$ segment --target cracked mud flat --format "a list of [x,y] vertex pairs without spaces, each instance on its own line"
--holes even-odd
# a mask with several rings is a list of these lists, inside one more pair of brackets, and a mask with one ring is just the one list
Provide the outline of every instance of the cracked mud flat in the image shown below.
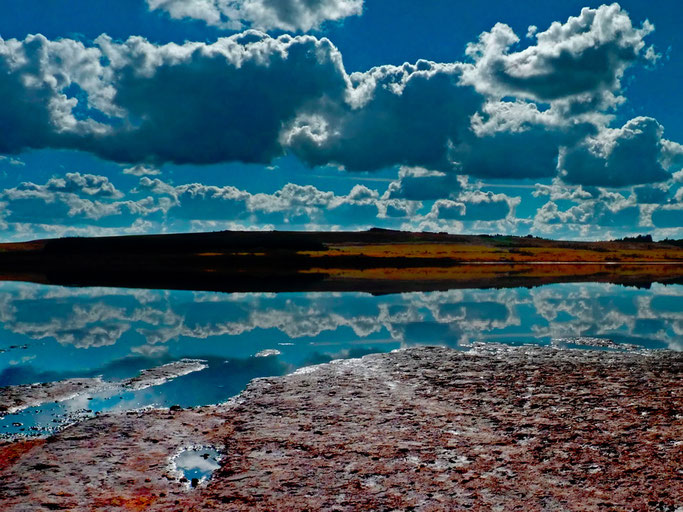
[[[30,440],[0,445],[0,509],[10,511],[45,510],[479,510],[681,510],[683,499],[683,354],[670,352],[636,353],[477,345],[467,353],[443,348],[417,348],[311,367],[285,377],[254,380],[240,397],[224,405],[182,410],[153,410],[98,416],[44,440]],[[220,466],[211,480],[194,488],[179,479],[170,462],[183,448],[194,445],[215,446],[221,453]]]

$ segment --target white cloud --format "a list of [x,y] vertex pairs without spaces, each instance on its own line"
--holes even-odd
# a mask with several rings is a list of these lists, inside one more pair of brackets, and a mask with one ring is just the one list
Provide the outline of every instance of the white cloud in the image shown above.
[[578,201],[591,199],[597,195],[598,191],[593,187],[584,188],[582,185],[575,186],[567,185],[558,179],[554,179],[550,185],[537,183],[532,194],[534,197],[547,196],[553,201],[564,200]]
[[[539,208],[534,215],[533,224],[534,231],[543,234],[547,234],[563,230],[563,236],[574,236],[578,233],[582,237],[587,237],[595,239],[602,237],[614,237],[609,230],[625,231],[629,234],[648,224],[647,214],[638,203],[636,194],[632,193],[626,196],[621,193],[598,188],[589,199],[575,194],[562,192]],[[569,207],[562,208],[554,201],[570,199],[577,203]]]
[[[167,211],[170,206],[168,199],[160,198],[156,200],[150,197],[133,200],[120,200],[124,196],[107,177],[91,174],[67,173],[62,177],[52,177],[43,185],[30,182],[25,182],[16,187],[3,190],[0,194],[0,199],[4,201],[4,218],[17,226],[22,223],[51,224],[55,225],[80,223],[91,224],[100,221],[104,218],[124,226],[131,224],[139,217]],[[99,223],[104,228],[110,225]]]
[[[432,200],[437,182],[454,192],[454,174],[493,178],[545,178],[563,171],[566,182],[585,185],[621,186],[662,181],[683,164],[682,146],[662,138],[662,128],[651,118],[637,117],[618,129],[609,128],[610,109],[620,101],[622,76],[626,68],[644,56],[644,39],[653,28],[649,23],[634,27],[627,13],[616,4],[582,11],[580,15],[536,33],[531,45],[516,52],[510,49],[519,40],[507,25],[498,24],[467,48],[473,62],[436,63],[420,59],[413,64],[379,66],[364,72],[346,73],[339,50],[326,38],[284,35],[274,38],[253,29],[209,44],[198,42],[156,45],[136,35],[119,44],[103,34],[92,47],[70,39],[51,41],[40,35],[0,41],[0,85],[6,96],[0,107],[0,123],[11,128],[0,141],[0,152],[11,153],[43,147],[79,149],[128,165],[124,173],[152,176],[163,162],[204,164],[233,161],[267,163],[288,152],[310,165],[336,165],[351,171],[375,170],[393,166],[421,167],[445,174],[437,178],[399,177],[388,199]],[[151,8],[166,9],[177,17],[192,16],[217,25],[226,21],[228,7],[263,21],[275,11],[280,22],[291,16],[310,27],[361,7],[361,1],[245,0],[240,3],[220,0],[150,1]],[[265,198],[275,212],[286,197]]]
[[512,198],[502,194],[495,194],[491,192],[485,192],[478,190],[469,190],[461,192],[456,201],[443,199],[435,201],[429,214],[426,216],[426,220],[455,220],[466,221],[479,220],[490,221],[503,219],[514,215],[514,209],[519,203],[520,199],[516,197]]
[[141,176],[151,176],[160,175],[161,171],[156,167],[146,165],[142,164],[137,164],[123,169],[123,174],[126,174],[140,177]]
[[627,12],[616,3],[595,9],[583,8],[579,16],[569,18],[566,23],[555,22],[544,32],[534,32],[536,44],[517,52],[509,52],[510,48],[520,40],[508,25],[497,23],[490,32],[484,32],[477,42],[468,44],[467,53],[475,63],[464,79],[483,93],[501,98],[510,95],[546,102],[567,101],[576,109],[591,108],[605,108],[617,104],[621,78],[626,68],[635,62],[645,46],[644,37],[655,29],[647,20],[640,28],[633,26]]
[[319,29],[324,22],[340,20],[347,17],[362,14],[363,0],[196,0],[147,0],[150,10],[165,10],[171,17],[177,19],[190,18],[204,21],[209,25],[232,30],[236,30],[246,26],[264,30],[277,29],[295,32],[300,31],[304,32]]

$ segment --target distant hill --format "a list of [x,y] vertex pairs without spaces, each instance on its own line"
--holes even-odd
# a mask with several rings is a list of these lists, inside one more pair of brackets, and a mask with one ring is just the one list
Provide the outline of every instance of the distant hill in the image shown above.
[[454,235],[443,233],[416,233],[375,228],[364,232],[341,232],[227,231],[203,233],[122,236],[118,237],[48,239],[19,243],[0,244],[0,279],[80,286],[100,285],[151,288],[173,288],[230,291],[358,290],[379,293],[417,289],[443,289],[455,287],[524,286],[572,280],[599,280],[647,286],[652,282],[678,282],[683,276],[683,246],[676,241],[654,242],[647,235],[614,241],[587,242],[557,241],[538,238],[497,235]]

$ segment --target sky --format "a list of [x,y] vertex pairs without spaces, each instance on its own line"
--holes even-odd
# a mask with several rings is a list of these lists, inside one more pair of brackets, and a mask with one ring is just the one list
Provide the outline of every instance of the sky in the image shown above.
[[488,2],[347,0],[42,0],[3,0],[0,25],[0,242],[60,236],[87,236],[224,230],[363,230],[374,226],[403,230],[524,235],[572,239],[608,239],[647,233],[658,239],[683,237],[683,39],[679,25],[683,8],[676,0],[613,3],[492,0]]

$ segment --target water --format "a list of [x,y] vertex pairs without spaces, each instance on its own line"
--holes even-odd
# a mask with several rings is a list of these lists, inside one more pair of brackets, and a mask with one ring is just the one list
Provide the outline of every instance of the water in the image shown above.
[[209,447],[191,447],[181,451],[172,459],[172,463],[175,470],[178,471],[191,487],[195,487],[205,481],[211,478],[213,472],[219,468],[220,454],[215,448]]
[[[468,290],[376,296],[360,293],[229,294],[181,291],[57,287],[7,282],[0,284],[0,387],[100,377],[100,384],[81,386],[74,392],[62,392],[57,402],[44,399],[0,420],[0,434],[40,434],[96,413],[153,406],[194,406],[223,402],[241,391],[252,378],[285,374],[303,366],[420,344],[441,344],[460,349],[475,341],[521,344],[525,343],[550,344],[554,339],[587,336],[613,341],[618,347],[683,350],[683,285],[654,285],[649,290],[600,283],[558,284],[535,288]],[[186,359],[195,360],[188,370],[130,383],[141,371]]]

